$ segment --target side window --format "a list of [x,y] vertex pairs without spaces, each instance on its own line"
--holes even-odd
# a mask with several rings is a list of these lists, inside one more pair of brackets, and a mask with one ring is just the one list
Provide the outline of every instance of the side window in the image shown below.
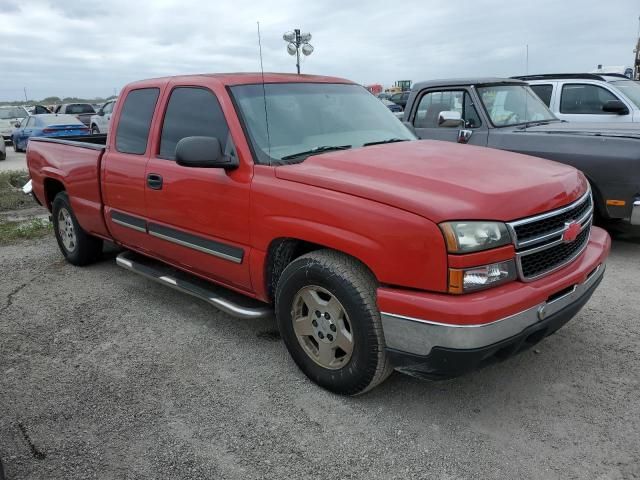
[[549,84],[539,84],[535,85],[531,85],[530,87],[539,98],[549,107],[551,102],[551,99],[553,91],[553,85]]
[[116,148],[118,152],[134,154],[145,154],[152,117],[159,94],[159,88],[147,88],[130,91],[126,98],[118,123],[116,135]]
[[164,119],[162,129],[159,156],[166,159],[175,159],[175,151],[177,143],[183,138],[191,136],[205,136],[218,138],[224,152],[228,134],[228,127],[219,103],[216,97],[210,90],[194,87],[178,87],[173,90],[170,97]]
[[434,128],[438,127],[438,120],[440,112],[445,111],[457,111],[465,121],[465,127],[474,128],[480,127],[482,123],[480,118],[469,94],[462,90],[448,90],[442,91],[429,92],[421,97],[414,120],[414,126],[417,128]]
[[605,103],[612,100],[619,100],[615,96],[607,90],[597,85],[585,84],[563,84],[560,106],[560,112],[567,114],[607,114],[602,110]]

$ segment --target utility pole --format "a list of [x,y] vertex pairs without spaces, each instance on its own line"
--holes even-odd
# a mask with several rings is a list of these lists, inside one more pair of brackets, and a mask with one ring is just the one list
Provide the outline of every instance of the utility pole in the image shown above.
[[25,102],[28,103],[28,99],[27,94],[26,87],[23,87],[25,99]]

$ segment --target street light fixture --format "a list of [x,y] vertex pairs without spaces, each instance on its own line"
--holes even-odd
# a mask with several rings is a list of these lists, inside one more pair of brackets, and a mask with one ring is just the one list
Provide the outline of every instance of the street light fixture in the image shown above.
[[296,61],[297,73],[300,74],[300,50],[302,50],[303,55],[308,56],[314,51],[314,47],[309,42],[313,36],[309,33],[301,33],[300,29],[295,29],[294,31],[285,33],[283,36],[283,40],[287,42],[287,51],[291,56],[296,55]]

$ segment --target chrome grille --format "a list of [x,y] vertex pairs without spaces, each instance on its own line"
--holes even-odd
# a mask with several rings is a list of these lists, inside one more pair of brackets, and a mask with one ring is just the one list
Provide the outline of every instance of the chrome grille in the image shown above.
[[[565,207],[539,215],[507,223],[516,247],[516,264],[520,278],[524,281],[531,281],[550,273],[573,261],[584,249],[588,242],[593,213],[593,203],[590,190],[579,199]],[[579,225],[580,231],[573,241],[565,240],[564,235],[570,225],[575,222]]]

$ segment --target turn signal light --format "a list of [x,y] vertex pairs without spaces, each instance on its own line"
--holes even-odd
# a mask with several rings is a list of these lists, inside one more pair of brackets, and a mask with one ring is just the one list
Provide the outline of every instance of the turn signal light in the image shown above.
[[466,293],[483,289],[498,285],[516,279],[516,273],[515,263],[513,259],[506,261],[500,262],[487,265],[463,269],[449,269],[448,292],[454,294],[459,294]]

